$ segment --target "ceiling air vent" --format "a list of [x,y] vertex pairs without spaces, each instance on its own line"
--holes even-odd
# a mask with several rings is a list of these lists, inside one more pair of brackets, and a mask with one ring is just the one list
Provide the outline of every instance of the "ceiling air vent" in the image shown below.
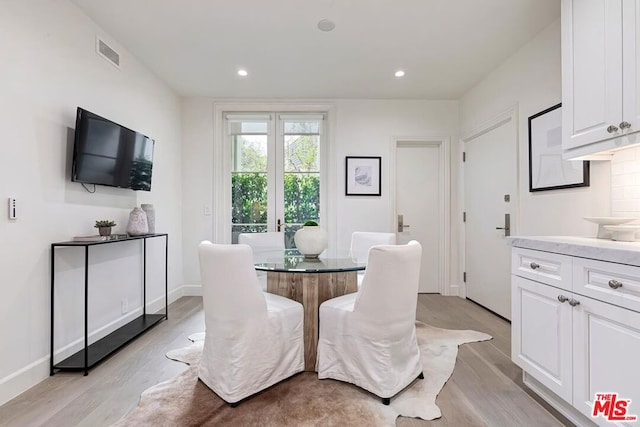
[[113,49],[104,41],[98,37],[96,39],[96,52],[105,59],[118,68],[120,68],[120,55]]

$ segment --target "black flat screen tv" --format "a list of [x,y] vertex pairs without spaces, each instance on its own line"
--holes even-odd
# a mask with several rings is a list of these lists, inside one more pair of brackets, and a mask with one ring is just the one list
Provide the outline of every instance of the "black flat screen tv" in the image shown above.
[[72,168],[72,181],[87,184],[93,184],[138,190],[150,191],[152,174],[154,140],[146,136],[93,113],[78,107],[77,111]]

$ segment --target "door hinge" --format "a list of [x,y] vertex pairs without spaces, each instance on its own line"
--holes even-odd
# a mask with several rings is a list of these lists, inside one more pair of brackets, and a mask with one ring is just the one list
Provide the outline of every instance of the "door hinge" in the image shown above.
[[466,222],[466,211],[464,211],[463,214],[463,222]]
[[466,283],[467,279],[467,273],[465,272],[463,272],[463,282]]
[[462,161],[465,162],[466,162],[466,152],[462,152]]

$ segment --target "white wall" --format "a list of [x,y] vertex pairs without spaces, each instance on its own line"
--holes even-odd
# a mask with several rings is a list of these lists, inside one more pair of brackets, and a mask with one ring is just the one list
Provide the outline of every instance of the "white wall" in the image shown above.
[[[92,224],[99,219],[114,219],[118,225],[114,231],[124,233],[130,209],[141,203],[154,203],[157,213],[157,231],[169,233],[169,288],[176,294],[182,281],[181,194],[181,145],[180,104],[177,96],[127,52],[105,34],[72,3],[65,0],[6,0],[0,3],[0,148],[0,200],[4,207],[8,196],[17,197],[18,220],[9,220],[5,208],[0,211],[0,266],[2,271],[0,309],[0,404],[48,376],[50,320],[50,243],[67,240],[77,235],[97,234]],[[94,195],[87,193],[79,184],[70,182],[70,158],[77,105],[83,107],[150,136],[156,140],[152,192],[142,192],[98,186]],[[131,312],[139,308],[141,297],[141,263],[139,242],[125,242],[92,249],[90,271],[90,328],[93,332],[105,325],[121,320],[121,298],[128,298]],[[62,249],[57,252],[56,301],[56,349],[77,342],[82,333],[82,258],[78,249]],[[149,301],[162,296],[164,242],[150,242],[148,264]],[[121,69],[116,68],[95,53],[95,34],[102,34],[121,55]]]
[[530,193],[528,178],[528,117],[561,102],[560,21],[557,20],[519,50],[460,99],[460,111],[461,135],[517,104],[518,115],[519,187],[519,213],[515,232],[520,235],[595,235],[596,226],[581,219],[585,216],[606,216],[610,214],[610,162],[591,162],[590,187]]
[[214,162],[213,135],[213,102],[209,99],[188,98],[183,100],[182,107],[183,132],[182,143],[183,180],[182,184],[183,234],[183,258],[184,278],[186,285],[198,288],[200,284],[200,277],[197,246],[202,240],[213,240],[213,222],[215,218],[212,214],[206,215],[205,208],[212,212],[213,208],[213,166]]
[[[356,100],[341,100],[336,103],[337,116],[335,156],[337,164],[337,184],[336,192],[338,248],[346,254],[349,246],[351,233],[355,231],[393,231],[395,208],[392,204],[391,192],[394,191],[395,177],[389,176],[389,160],[392,139],[399,137],[427,137],[432,136],[451,137],[450,141],[454,147],[458,139],[458,101],[432,101]],[[347,197],[344,193],[345,156],[357,156],[360,155],[383,156],[382,171],[383,177],[382,196],[378,198],[358,197]],[[457,246],[451,248],[452,261],[457,260]],[[456,272],[451,272],[452,283],[456,283]],[[457,242],[457,234],[452,233],[450,241]],[[454,191],[451,197],[455,202],[456,196]]]
[[[330,165],[331,180],[333,184],[329,188],[329,203],[335,206],[334,217],[328,222],[336,224],[335,229],[329,231],[334,235],[337,246],[332,253],[346,256],[352,231],[392,231],[394,210],[390,196],[393,186],[389,171],[390,146],[394,137],[450,136],[452,141],[457,141],[458,117],[458,101],[374,100],[322,100],[333,105],[334,117],[330,119],[330,134],[333,138]],[[213,178],[214,153],[213,146],[213,100],[199,99],[188,99],[183,102],[183,128],[184,190],[183,205],[184,213],[183,230],[185,283],[200,284],[196,246],[202,239],[212,239],[215,217],[203,215],[204,206],[212,206],[214,193],[220,189],[214,189]],[[345,156],[383,156],[382,168],[383,180],[382,197],[345,197],[344,190]]]

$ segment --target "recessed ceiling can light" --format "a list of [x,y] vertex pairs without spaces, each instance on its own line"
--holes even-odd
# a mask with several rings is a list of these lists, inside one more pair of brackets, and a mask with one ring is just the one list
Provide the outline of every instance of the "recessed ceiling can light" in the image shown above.
[[248,76],[248,74],[247,70],[243,69],[239,69],[237,72],[238,75],[242,77],[244,77]]
[[405,72],[401,70],[399,70],[395,72],[395,77],[403,77],[405,74]]
[[318,22],[317,26],[319,30],[326,32],[332,31],[335,27],[335,23],[330,20],[326,19],[323,19]]

